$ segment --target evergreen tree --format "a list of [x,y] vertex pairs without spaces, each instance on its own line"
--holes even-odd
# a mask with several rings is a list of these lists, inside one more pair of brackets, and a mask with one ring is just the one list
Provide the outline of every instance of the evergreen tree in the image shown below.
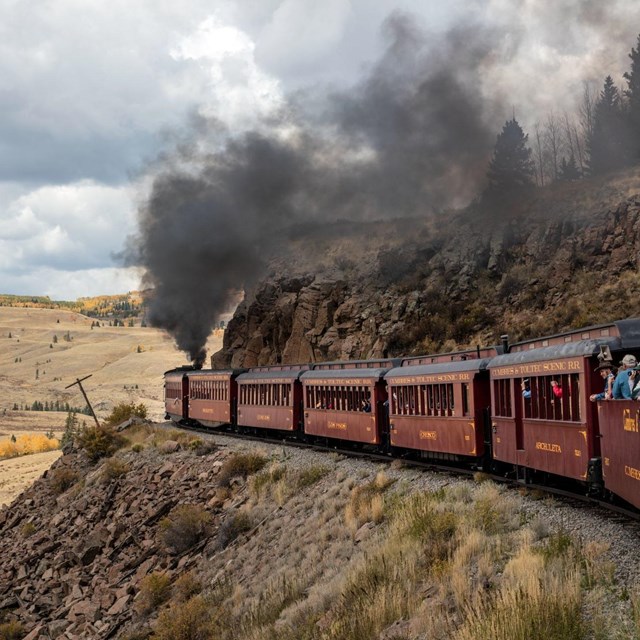
[[628,130],[625,124],[622,102],[617,88],[614,84],[611,76],[607,76],[595,108],[593,129],[591,135],[587,141],[589,156],[589,167],[591,174],[595,175],[618,169],[628,164]]
[[631,60],[631,67],[629,72],[624,73],[624,77],[629,87],[623,92],[628,102],[628,119],[631,132],[632,145],[630,151],[632,161],[636,161],[640,160],[640,35],[638,35],[637,48],[632,48],[629,57]]
[[497,137],[494,153],[489,166],[488,177],[489,184],[486,191],[487,195],[508,195],[518,193],[532,186],[535,173],[535,167],[532,158],[532,151],[527,145],[529,135],[525,135],[517,120],[514,118],[506,122],[501,132]]
[[581,178],[581,174],[576,162],[575,158],[572,153],[568,162],[565,157],[563,157],[560,166],[559,176],[559,180],[564,181],[570,181],[577,180]]

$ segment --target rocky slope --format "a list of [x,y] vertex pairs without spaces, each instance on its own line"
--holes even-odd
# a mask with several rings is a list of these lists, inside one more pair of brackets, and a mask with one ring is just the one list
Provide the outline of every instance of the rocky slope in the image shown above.
[[613,178],[555,185],[525,202],[513,203],[501,212],[481,210],[477,207],[435,218],[354,224],[339,223],[319,229],[307,229],[291,244],[289,257],[273,261],[270,275],[248,291],[225,332],[223,349],[212,357],[213,367],[261,365],[275,363],[382,357],[495,343],[501,333],[509,333],[512,340],[640,314],[640,296],[637,292],[640,245],[640,173],[632,172]]

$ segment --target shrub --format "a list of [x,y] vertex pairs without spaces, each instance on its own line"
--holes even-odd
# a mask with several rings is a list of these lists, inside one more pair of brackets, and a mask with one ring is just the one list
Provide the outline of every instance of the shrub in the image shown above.
[[114,458],[109,458],[103,465],[101,476],[104,483],[108,483],[117,478],[124,476],[129,471],[130,467],[125,461]]
[[24,538],[25,538],[29,537],[35,533],[37,529],[33,522],[28,522],[21,526],[21,533]]
[[174,600],[178,602],[185,602],[202,591],[202,583],[196,578],[192,572],[187,572],[177,579],[173,587]]
[[0,624],[0,640],[19,640],[24,637],[25,631],[23,626],[20,622],[16,621]]
[[314,484],[323,478],[329,471],[328,467],[321,465],[314,465],[301,470],[298,474],[296,484],[299,490]]
[[135,443],[131,448],[132,451],[136,453],[142,452],[144,449],[144,445],[141,443]]
[[136,600],[136,608],[139,613],[144,614],[149,614],[169,598],[171,591],[171,581],[168,574],[160,572],[155,572],[146,576],[141,580],[139,594]]
[[147,407],[142,403],[136,405],[133,403],[120,403],[114,407],[111,413],[105,420],[105,424],[109,426],[113,426],[121,423],[133,417],[137,417],[143,419],[147,418]]
[[235,477],[241,477],[245,478],[250,475],[257,472],[265,466],[267,461],[263,455],[256,453],[235,453],[226,460],[221,468],[218,478],[219,486],[229,486],[230,480]]
[[59,495],[63,493],[77,482],[79,478],[77,472],[69,468],[63,467],[54,470],[51,474],[50,481],[50,485],[55,494]]
[[176,553],[182,553],[193,546],[208,534],[212,515],[197,505],[180,505],[174,509],[168,517],[163,519],[159,525],[161,539],[164,545]]
[[125,443],[124,438],[108,427],[88,427],[84,426],[77,437],[78,444],[87,454],[90,459],[94,462],[103,457],[109,457]]
[[153,638],[155,640],[208,640],[213,637],[213,613],[204,598],[198,595],[185,602],[173,606],[160,614]]
[[243,533],[247,532],[253,528],[253,522],[248,513],[243,511],[235,513],[233,516],[228,517],[219,528],[217,541],[219,549],[224,549],[235,540]]

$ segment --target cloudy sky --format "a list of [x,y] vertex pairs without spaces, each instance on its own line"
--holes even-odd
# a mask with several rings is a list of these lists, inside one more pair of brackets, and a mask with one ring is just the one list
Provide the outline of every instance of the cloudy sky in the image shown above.
[[483,46],[483,63],[471,72],[481,76],[482,99],[505,105],[494,113],[497,130],[514,111],[526,129],[551,110],[574,109],[585,79],[599,86],[607,72],[620,84],[640,27],[640,3],[634,0],[401,0],[181,0],[0,0],[0,293],[47,295],[57,299],[123,292],[140,287],[140,273],[122,267],[114,256],[122,251],[126,238],[136,232],[137,208],[143,202],[157,158],[177,144],[197,115],[217,123],[230,137],[253,128],[297,93],[348,91],[377,63],[386,45],[383,25],[391,14],[409,14],[427,41],[438,42],[440,37],[460,25],[488,27],[494,38]]

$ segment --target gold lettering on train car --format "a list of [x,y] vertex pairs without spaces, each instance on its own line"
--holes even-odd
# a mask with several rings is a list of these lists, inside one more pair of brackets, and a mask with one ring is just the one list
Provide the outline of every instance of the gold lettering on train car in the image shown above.
[[464,437],[465,441],[469,441],[471,439],[469,435],[465,435]]
[[607,456],[606,458],[605,456],[604,461],[605,466],[610,466],[610,460]]
[[623,425],[625,431],[635,432],[639,432],[638,425],[638,416],[637,411],[634,418],[631,418],[631,413],[629,409],[625,409],[623,413]]
[[206,414],[210,414],[214,413],[214,409],[213,408],[209,408],[205,407],[203,408],[202,409],[202,413]]
[[535,447],[536,449],[550,452],[555,453],[562,453],[560,445],[555,443],[550,443],[540,442],[536,441]]
[[626,475],[636,480],[640,480],[640,470],[634,468],[627,465],[625,465],[625,475]]
[[501,439],[500,437],[496,437],[496,443],[499,444],[501,443]]
[[420,432],[419,430],[419,438],[422,440],[437,440],[437,432],[433,431],[425,431],[421,430]]
[[581,450],[577,449],[574,449],[574,456],[577,457],[581,457],[582,455],[582,454]]
[[257,414],[255,418],[259,421],[270,421],[270,416],[265,414]]
[[345,431],[347,430],[347,423],[340,423],[332,421],[330,421],[326,424],[328,424],[328,428],[331,429]]

